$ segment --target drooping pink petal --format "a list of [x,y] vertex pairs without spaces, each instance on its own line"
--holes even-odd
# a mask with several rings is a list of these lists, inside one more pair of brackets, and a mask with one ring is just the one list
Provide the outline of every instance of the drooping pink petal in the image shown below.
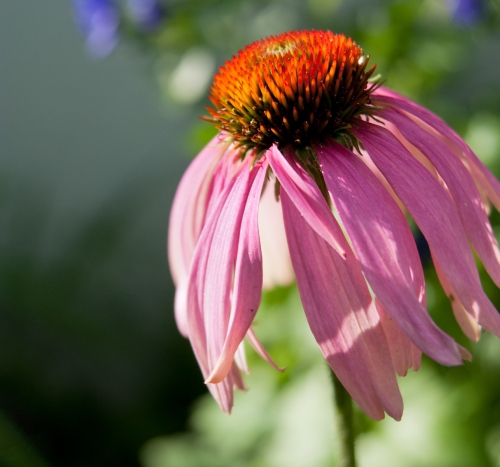
[[221,194],[228,183],[230,184],[239,171],[239,165],[238,163],[241,159],[241,150],[235,147],[234,143],[229,145],[228,145],[224,155],[224,162],[217,165],[213,174],[213,179],[209,189],[207,197],[206,216],[209,216],[212,210],[217,204],[219,195]]
[[199,237],[204,219],[207,205],[207,198],[216,164],[228,147],[227,143],[223,143],[217,134],[192,162],[184,174],[178,186],[171,210],[168,233],[168,257],[173,280],[176,285],[181,275],[188,275],[191,259]]
[[395,124],[403,136],[429,159],[431,163],[435,166],[451,193],[467,235],[488,272],[496,284],[500,287],[500,251],[494,234],[484,209],[482,201],[473,179],[466,168],[446,145],[418,126],[411,120],[395,110],[386,110],[383,114],[384,118]]
[[355,131],[379,168],[385,176],[414,219],[426,238],[442,269],[458,298],[468,312],[482,326],[500,336],[500,316],[483,291],[472,253],[455,206],[447,193],[431,174],[406,151],[392,134],[384,128],[366,123],[360,123]]
[[[223,341],[223,346],[217,361],[210,375],[207,379],[206,383],[217,383],[226,377],[231,368],[235,352],[247,333],[254,318],[260,304],[262,289],[262,260],[258,224],[258,212],[263,185],[267,169],[267,162],[252,169],[256,174],[244,207],[237,245],[237,250],[231,311],[229,318],[229,323],[226,328],[227,334]],[[233,239],[223,238],[220,244],[216,240],[212,245],[212,249],[219,248],[231,248]],[[224,280],[223,276],[213,278],[217,281]],[[232,264],[227,265],[232,271]]]
[[231,371],[231,380],[233,383],[233,387],[234,389],[238,389],[244,391],[246,390],[241,374],[236,364],[233,364]]
[[243,340],[238,347],[235,353],[234,358],[234,362],[237,366],[240,371],[246,374],[249,374],[250,372],[247,361],[244,343]]
[[434,266],[437,274],[444,291],[451,303],[454,315],[464,334],[470,339],[475,342],[479,340],[481,333],[481,328],[471,316],[467,312],[457,297],[457,296],[446,277],[439,263],[431,251]]
[[304,218],[319,235],[328,242],[337,253],[345,258],[345,253],[339,244],[338,239],[331,235],[335,230],[335,222],[329,207],[317,185],[304,169],[297,164],[293,159],[286,159],[274,144],[266,153],[266,157],[282,188],[286,191],[293,202]]
[[172,277],[176,286],[174,309],[176,323],[180,332],[184,337],[188,337],[186,309],[188,274],[194,251],[205,219],[207,207],[209,201],[212,182],[217,165],[228,145],[222,141],[220,135],[212,139],[196,158],[192,162],[182,178],[176,193],[170,215],[168,234],[168,256]]
[[260,357],[268,363],[275,369],[281,372],[284,371],[285,368],[280,367],[276,364],[267,351],[256,335],[252,328],[249,328],[247,335],[247,339],[250,344]]
[[[188,289],[187,310],[189,339],[205,379],[209,376],[219,356],[226,335],[230,308],[229,298],[232,281],[232,271],[237,249],[237,241],[246,197],[252,181],[248,163],[243,163],[238,165],[234,176],[230,178],[218,197],[218,202],[211,211],[201,233],[192,261]],[[233,402],[234,371],[220,383],[207,385],[223,411],[230,413]]]
[[177,327],[179,331],[184,337],[188,338],[187,308],[187,296],[189,279],[188,275],[181,275],[176,287],[175,293],[174,304],[174,315]]
[[[310,327],[326,359],[339,379],[360,407],[373,419],[378,420],[384,418],[384,411],[397,420],[401,418],[403,405],[384,332],[374,305],[359,266],[346,241],[341,245],[346,253],[346,260],[342,259],[332,248],[310,225],[296,206],[286,190],[282,190],[281,196],[286,232],[300,295]],[[340,232],[340,226],[335,228]]]
[[490,199],[498,210],[500,210],[500,183],[492,173],[488,170],[484,164],[474,153],[458,134],[443,121],[433,113],[407,98],[387,88],[381,87],[373,93],[375,100],[385,103],[404,110],[413,115],[428,125],[450,143],[454,145],[460,152],[460,156],[464,158],[467,164],[474,176],[486,191]]
[[399,327],[383,307],[379,300],[376,300],[376,306],[386,336],[390,351],[393,364],[397,374],[405,377],[409,369],[413,367],[415,371],[419,370],[422,353],[411,341],[408,337]]
[[263,265],[263,289],[271,289],[277,286],[285,286],[290,284],[294,281],[294,276],[287,244],[283,221],[283,217],[280,203],[276,199],[274,187],[275,185],[275,180],[269,180],[264,189],[261,199],[259,209],[259,232],[261,244]]
[[353,153],[337,143],[332,142],[330,147],[318,147],[317,150],[327,186],[331,194],[335,206],[350,239],[362,270],[375,295],[400,329],[425,353],[435,360],[446,365],[455,365],[462,364],[458,347],[454,340],[436,326],[423,306],[425,294],[425,285],[423,273],[413,236],[401,211],[385,189],[367,167]]
[[360,153],[362,157],[361,160],[370,170],[377,178],[382,184],[387,191],[391,196],[398,206],[403,213],[407,212],[404,206],[397,196],[392,188],[383,175],[374,163],[371,158],[367,151],[360,147]]

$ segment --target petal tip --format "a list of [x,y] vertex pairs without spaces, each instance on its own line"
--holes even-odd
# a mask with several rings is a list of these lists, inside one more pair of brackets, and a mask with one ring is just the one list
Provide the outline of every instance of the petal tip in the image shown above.
[[459,348],[460,356],[461,356],[463,360],[470,361],[474,360],[473,359],[472,355],[468,350],[461,346],[459,346]]

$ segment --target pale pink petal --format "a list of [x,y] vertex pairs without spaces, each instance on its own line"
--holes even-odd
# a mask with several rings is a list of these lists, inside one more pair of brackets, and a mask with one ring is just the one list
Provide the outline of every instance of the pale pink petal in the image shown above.
[[391,196],[398,206],[403,213],[407,213],[406,209],[401,201],[397,196],[392,188],[380,171],[374,163],[366,150],[360,148],[361,158],[363,162],[377,178],[382,184],[387,191]]
[[239,370],[245,373],[245,374],[249,374],[250,372],[247,361],[246,356],[244,341],[242,341],[238,347],[234,355],[234,361],[236,364]]
[[241,374],[236,364],[233,364],[230,375],[233,386],[234,389],[238,389],[244,391],[246,390]]
[[498,210],[500,210],[500,183],[479,158],[474,153],[458,134],[436,115],[407,98],[387,88],[381,87],[374,92],[375,103],[378,101],[385,103],[406,111],[415,116],[435,130],[440,135],[451,143],[462,153],[458,154],[466,159],[467,164],[474,176],[484,188],[490,199]]
[[294,276],[287,244],[283,221],[283,217],[280,203],[276,200],[275,189],[275,179],[270,179],[265,187],[261,199],[259,209],[259,231],[261,244],[263,264],[263,289],[271,289],[277,286],[285,286],[291,284],[294,280]]
[[181,335],[187,338],[188,336],[187,309],[187,297],[189,278],[187,275],[182,275],[179,279],[175,292],[174,305],[174,315],[177,326]]
[[241,151],[235,148],[234,144],[231,144],[225,147],[227,148],[224,154],[224,163],[218,164],[215,169],[213,175],[213,179],[209,189],[207,197],[206,216],[210,215],[213,208],[217,205],[219,196],[223,191],[227,184],[231,184],[238,172],[240,167],[239,162],[241,159]]
[[[244,203],[250,184],[250,172],[247,164],[239,164],[237,172],[228,182],[218,197],[218,201],[208,217],[200,236],[193,258],[189,280],[187,306],[188,332],[190,341],[204,377],[208,377],[219,355],[226,335],[230,306],[229,297],[232,280],[232,269],[237,250],[236,246]],[[207,385],[223,411],[230,413],[233,402],[234,377],[233,372],[220,383]]]
[[[217,383],[227,376],[230,370],[236,350],[244,338],[254,318],[260,303],[262,288],[262,260],[259,236],[258,221],[258,212],[261,195],[267,169],[267,162],[251,170],[254,180],[246,199],[246,206],[244,200],[237,200],[244,206],[237,244],[237,250],[231,311],[229,318],[229,324],[224,323],[224,327],[227,332],[223,339],[223,345],[216,364],[206,382]],[[212,244],[212,249],[229,249],[233,247],[236,238],[228,238],[222,233]],[[220,272],[216,273],[217,269],[213,270],[213,282],[230,281],[230,276],[225,277],[221,272],[225,271],[216,263]],[[232,262],[228,262],[227,275],[232,272]],[[225,231],[229,230],[231,225],[223,227]],[[212,289],[217,290],[217,285],[213,284]],[[212,315],[208,315],[212,320]],[[219,333],[217,339],[220,339]]]
[[[212,240],[204,274],[205,285],[202,300],[207,339],[208,361],[211,372],[206,382],[216,383],[221,382],[231,368],[235,351],[242,340],[250,324],[245,328],[240,339],[232,338],[228,341],[226,336],[230,325],[238,325],[244,314],[251,323],[259,305],[262,286],[262,266],[257,224],[257,211],[265,170],[251,170],[248,163],[239,175],[231,192],[225,203],[218,220]],[[236,273],[244,276],[235,278],[235,286],[240,288],[233,292],[233,302],[245,309],[238,309],[235,323],[230,323],[231,311],[231,294],[235,261],[238,261]],[[230,344],[230,354],[224,354],[222,371],[214,377],[213,372],[224,350],[226,343]],[[247,197],[251,203],[246,216],[244,216]],[[261,175],[260,183],[252,184],[256,174]],[[247,287],[241,288],[240,282],[243,278],[248,280]],[[241,243],[240,234],[248,236]],[[250,187],[254,193],[249,197]],[[247,224],[242,227],[242,219]]]
[[207,351],[207,345],[203,304],[203,300],[205,284],[205,273],[211,245],[219,218],[236,180],[228,185],[218,198],[219,202],[212,211],[205,224],[200,236],[192,261],[186,295],[188,332],[191,344],[203,374],[206,378],[209,373],[209,369]]
[[379,168],[385,176],[414,219],[426,238],[442,269],[458,298],[468,312],[482,326],[500,336],[500,316],[483,291],[472,253],[455,206],[445,190],[428,171],[405,150],[393,135],[381,127],[361,122],[355,131]]
[[405,377],[409,369],[413,367],[416,372],[420,365],[422,352],[411,341],[407,336],[399,327],[385,310],[379,300],[376,300],[376,305],[387,340],[389,347],[393,364],[397,374]]
[[[305,312],[311,329],[326,359],[341,382],[357,403],[369,416],[376,420],[384,418],[384,411],[397,420],[401,418],[403,405],[385,336],[382,326],[359,266],[346,241],[341,245],[346,252],[346,260],[342,259],[321,236],[317,234],[295,206],[287,191],[283,189],[281,196],[286,232],[298,286]],[[340,233],[340,228],[337,224],[336,228]]]
[[496,284],[500,287],[500,251],[492,229],[484,209],[482,201],[473,179],[463,164],[448,147],[403,115],[393,110],[383,112],[383,117],[393,122],[405,138],[427,157],[430,162],[435,166],[448,188],[453,198],[466,233],[488,272]]
[[279,367],[273,360],[268,353],[263,345],[257,337],[254,331],[250,328],[247,333],[247,339],[250,344],[261,358],[271,365],[274,368],[279,371],[284,371],[286,368]]
[[[421,362],[422,354],[421,350],[416,347],[416,346],[412,344],[411,347],[411,351],[414,371],[418,371],[420,367]],[[462,354],[461,352],[462,359],[463,358],[464,358]]]
[[217,171],[217,165],[224,152],[228,149],[228,144],[223,142],[219,135],[210,142],[192,162],[182,178],[176,193],[170,215],[168,234],[168,257],[173,280],[176,286],[174,309],[176,322],[180,332],[184,337],[188,336],[186,309],[188,274],[193,255],[205,218],[215,171]]
[[326,183],[343,224],[351,241],[362,270],[375,295],[400,329],[425,353],[435,360],[446,365],[455,365],[462,364],[457,344],[434,324],[424,307],[425,285],[423,272],[414,240],[408,225],[401,211],[382,185],[364,164],[353,153],[337,143],[332,142],[330,147],[317,148],[319,157]]
[[331,234],[335,231],[335,222],[329,207],[317,185],[307,172],[295,162],[293,158],[286,159],[276,146],[272,146],[266,153],[267,160],[278,180],[304,218],[318,234],[330,244],[335,251],[343,257],[345,257],[345,253],[339,245],[338,239]]
[[[381,111],[380,117],[384,116],[384,120],[380,120],[379,122],[372,121],[371,123],[382,126],[391,132],[398,140],[405,149],[413,155],[415,159],[423,165],[438,181],[442,182],[436,168],[426,156],[414,145],[407,140],[402,134],[399,127],[392,122],[389,118],[394,112],[392,109],[388,109]],[[386,120],[385,115],[389,116]]]
[[467,312],[453,290],[436,258],[431,252],[433,261],[437,275],[445,293],[449,299],[451,303],[454,315],[464,334],[470,339],[475,342],[479,340],[481,333],[481,328]]
[[200,234],[206,211],[208,194],[211,185],[214,170],[223,153],[227,150],[228,144],[220,141],[220,136],[215,136],[192,162],[184,174],[178,186],[171,210],[168,233],[168,255],[171,272],[174,283],[178,283],[180,276],[188,274],[192,256]]

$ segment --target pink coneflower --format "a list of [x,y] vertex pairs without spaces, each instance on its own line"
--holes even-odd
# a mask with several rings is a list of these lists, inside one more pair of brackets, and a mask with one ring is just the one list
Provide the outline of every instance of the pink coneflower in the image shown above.
[[482,289],[470,243],[496,284],[500,285],[500,252],[487,216],[490,201],[500,209],[500,185],[462,139],[439,118],[415,103],[371,80],[375,66],[367,67],[368,59],[352,39],[331,32],[303,31],[277,35],[250,45],[222,66],[211,89],[210,119],[220,132],[193,161],[180,183],[171,213],[169,233],[170,266],[176,286],[175,312],[179,331],[189,339],[210,391],[226,413],[233,406],[233,388],[243,388],[240,370],[247,371],[243,346],[244,338],[275,367],[251,328],[261,300],[262,288],[290,282],[294,273],[309,326],[332,370],[363,411],[377,421],[387,415],[400,420],[404,408],[395,376],[420,367],[421,351],[443,365],[459,365],[470,354],[434,324],[426,310],[425,282],[422,267],[406,216],[411,216],[429,243],[436,270],[459,323],[468,338],[478,340],[481,327],[500,335],[500,316]]

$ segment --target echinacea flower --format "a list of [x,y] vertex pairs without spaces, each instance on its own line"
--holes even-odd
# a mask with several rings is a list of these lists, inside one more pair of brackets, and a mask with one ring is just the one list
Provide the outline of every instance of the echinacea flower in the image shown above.
[[281,34],[249,45],[220,69],[212,86],[210,118],[220,132],[191,163],[178,188],[171,213],[168,239],[171,273],[176,284],[175,313],[180,332],[189,339],[209,389],[225,413],[233,406],[233,388],[244,387],[240,371],[247,371],[243,343],[245,337],[263,358],[276,367],[251,328],[261,300],[262,288],[286,283],[295,277],[309,326],[327,362],[358,405],[373,419],[382,419],[386,413],[399,421],[404,407],[395,376],[419,367],[422,352],[443,365],[459,365],[471,355],[434,324],[426,309],[424,273],[406,216],[411,216],[426,238],[439,277],[464,334],[477,341],[482,327],[500,336],[500,316],[482,289],[470,244],[496,284],[500,286],[500,252],[487,216],[490,201],[500,209],[500,185],[462,139],[438,117],[410,100],[378,84],[360,47],[349,38],[329,32],[306,31]]

